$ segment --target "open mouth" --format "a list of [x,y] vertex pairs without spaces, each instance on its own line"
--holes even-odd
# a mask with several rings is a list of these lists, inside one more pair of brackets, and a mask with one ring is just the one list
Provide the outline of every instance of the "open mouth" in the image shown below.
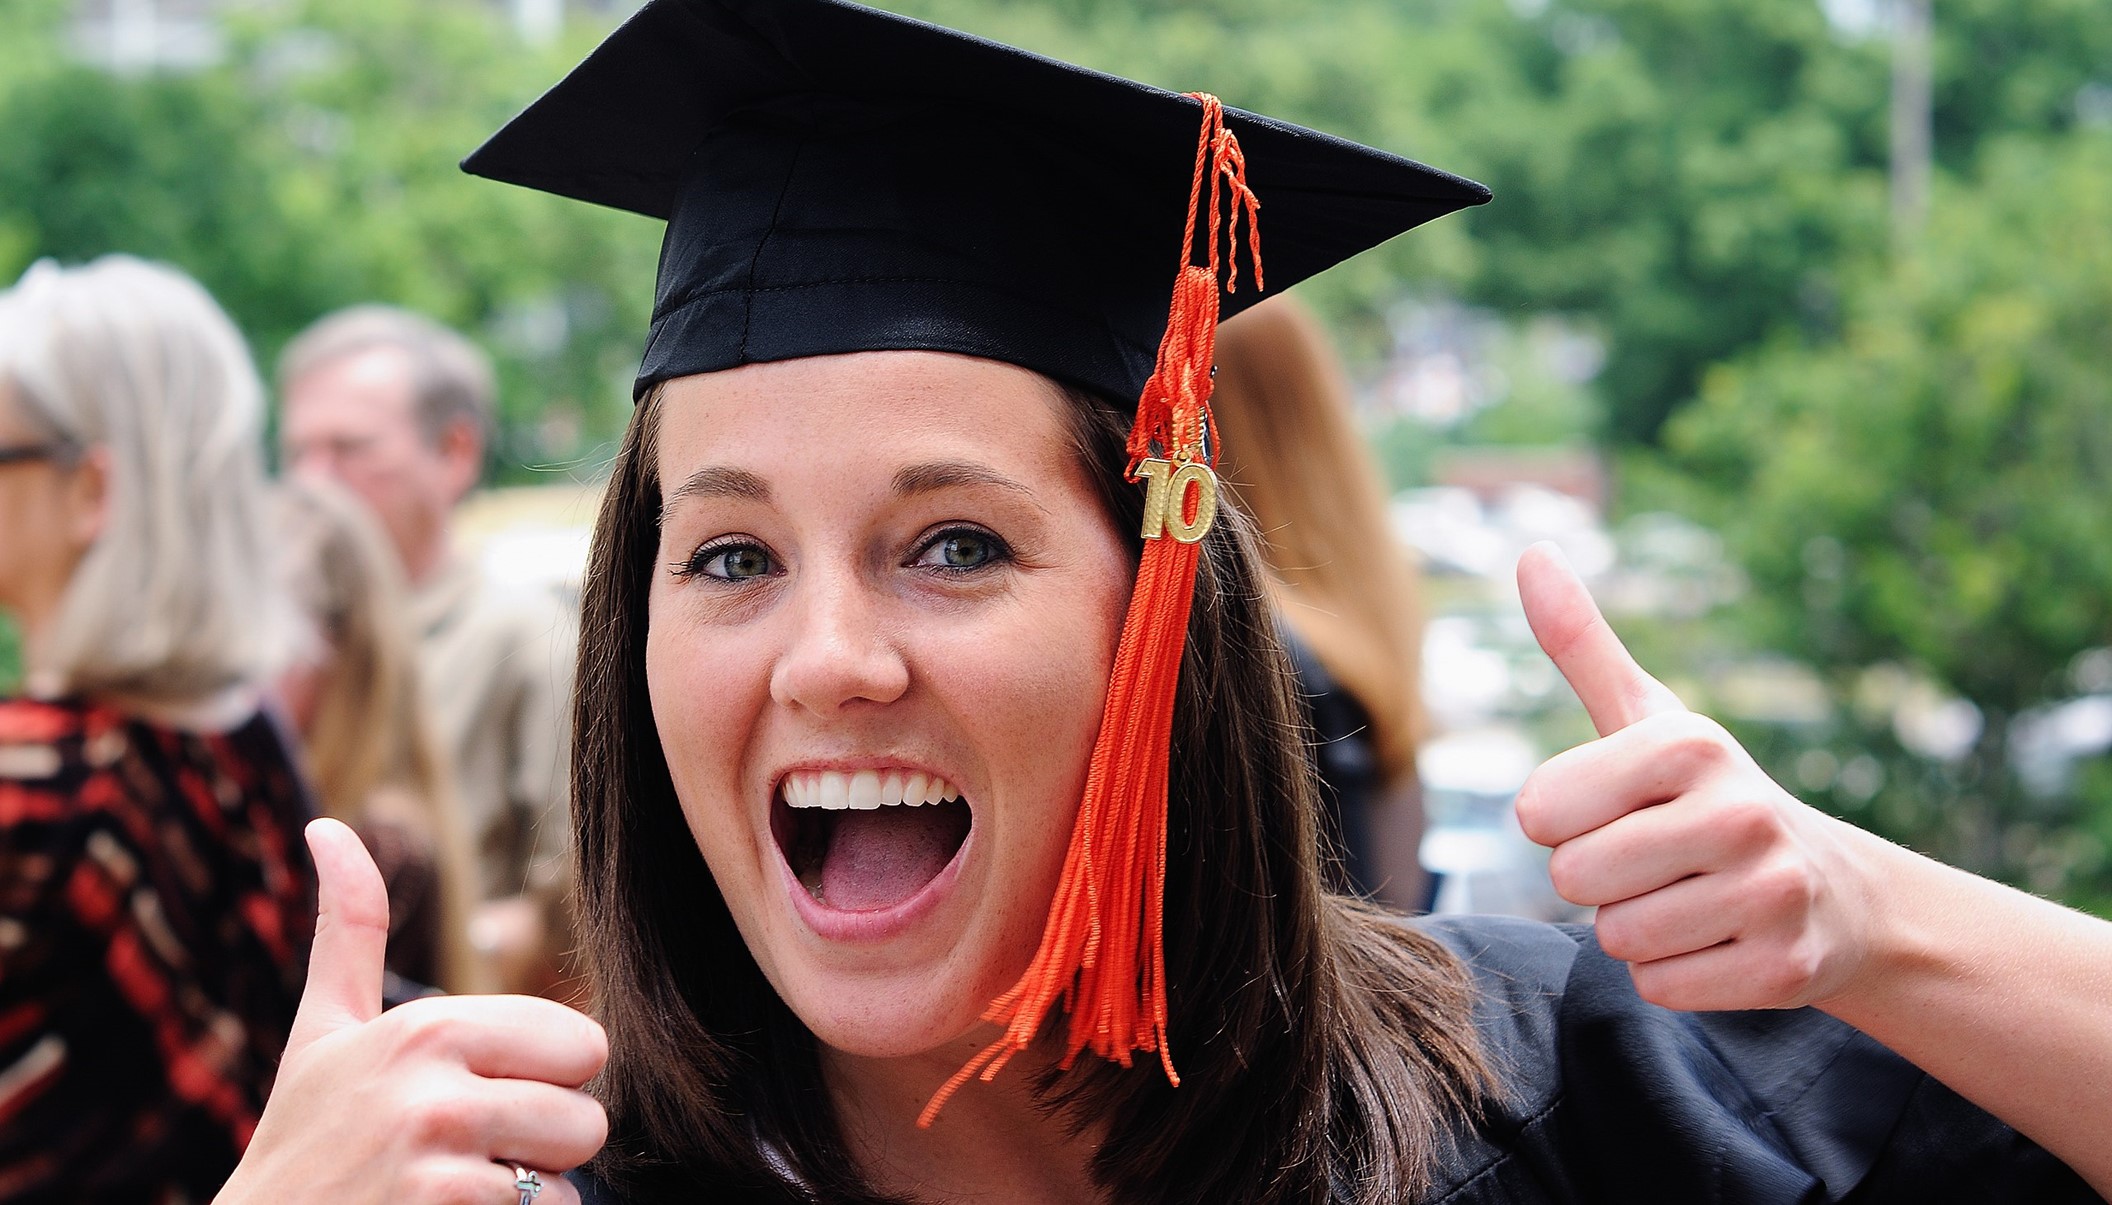
[[956,788],[942,778],[910,770],[863,770],[854,772],[802,771],[785,776],[773,802],[772,829],[789,869],[817,904],[834,911],[875,912],[892,908],[916,896],[952,862],[966,840],[972,824],[971,811]]

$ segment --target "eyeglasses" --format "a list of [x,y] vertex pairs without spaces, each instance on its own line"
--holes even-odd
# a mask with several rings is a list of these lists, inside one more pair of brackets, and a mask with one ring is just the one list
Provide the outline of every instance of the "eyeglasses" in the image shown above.
[[0,467],[15,464],[59,460],[67,449],[60,443],[36,443],[34,444],[0,445]]

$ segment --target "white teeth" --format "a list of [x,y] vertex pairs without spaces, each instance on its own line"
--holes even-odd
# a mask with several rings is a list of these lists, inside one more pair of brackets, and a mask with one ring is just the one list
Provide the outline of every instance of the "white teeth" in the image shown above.
[[833,810],[842,810],[848,808],[848,779],[843,774],[825,773],[818,777],[813,799],[807,806]]
[[787,806],[798,809],[816,808],[827,810],[872,810],[885,806],[915,806],[959,799],[959,791],[942,778],[917,771],[889,771],[863,770],[848,774],[835,771],[801,772],[786,776],[781,788]]
[[873,771],[860,771],[853,774],[850,779],[848,795],[850,808],[854,810],[875,810],[881,804],[879,775]]

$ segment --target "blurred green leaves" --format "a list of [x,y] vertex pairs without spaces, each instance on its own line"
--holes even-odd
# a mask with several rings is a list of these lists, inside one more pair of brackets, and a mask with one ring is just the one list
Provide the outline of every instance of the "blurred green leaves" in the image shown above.
[[0,612],[0,699],[18,692],[21,674],[21,653],[17,628],[8,615]]
[[[1445,439],[1528,443],[1593,434],[1616,446],[1631,498],[1648,491],[1718,525],[1756,589],[1719,634],[1726,646],[1791,655],[1821,672],[1838,704],[1830,730],[1749,732],[1762,759],[1795,787],[1879,827],[2043,889],[2112,902],[2112,770],[2091,762],[2055,792],[2025,790],[2009,745],[2019,724],[2075,691],[2071,664],[2112,641],[2112,404],[2104,368],[2112,327],[2112,29],[2101,0],[1943,0],[1935,21],[1935,195],[1926,230],[1896,244],[1886,216],[1889,50],[1882,32],[1831,22],[1816,0],[882,0],[896,10],[1176,89],[1193,89],[1403,153],[1489,183],[1497,200],[1361,257],[1304,287],[1360,366],[1386,353],[1405,302],[1463,303],[1522,333],[1544,319],[1604,341],[1605,368],[1588,386],[1507,368],[1513,398]],[[232,312],[267,365],[290,334],[332,307],[379,298],[417,307],[475,334],[495,353],[504,385],[500,472],[518,480],[534,466],[594,465],[623,418],[646,316],[659,230],[652,222],[462,177],[455,162],[580,57],[601,30],[577,23],[552,47],[526,46],[484,0],[297,0],[228,7],[225,59],[207,71],[113,76],[66,53],[68,0],[0,2],[0,280],[43,254],[74,261],[117,250],[169,260],[198,276]],[[1982,719],[1972,749],[1948,761],[1906,749],[1869,684],[1897,671],[1970,702]],[[1404,479],[1420,472],[1434,439],[1402,426],[1384,447]],[[15,653],[0,629],[0,683]]]
[[[1971,867],[2066,891],[2081,884],[2032,874],[2033,846],[1998,839],[2020,823],[2073,828],[2112,799],[2026,791],[2011,745],[2020,719],[2076,694],[2069,670],[2079,654],[2112,641],[2112,384],[2105,371],[2112,316],[2112,131],[2004,138],[1980,148],[1972,176],[1939,187],[1928,227],[1911,254],[1858,271],[1849,282],[1839,338],[1778,336],[1765,347],[1711,370],[1699,400],[1669,426],[1666,444],[1688,476],[1687,505],[1719,529],[1756,586],[1745,614],[1758,641],[1828,669],[1844,700],[1872,667],[1901,665],[1978,709],[1978,737],[1949,767],[1893,757],[1889,807],[1897,835],[1931,845]],[[2087,876],[2110,874],[2102,846],[2070,867]],[[1849,743],[1863,749],[1884,743],[1851,724]]]
[[196,275],[235,316],[266,366],[290,335],[331,308],[379,298],[414,307],[478,335],[496,356],[502,377],[502,441],[494,459],[509,472],[585,456],[629,414],[628,383],[645,317],[658,234],[652,222],[464,177],[455,162],[585,50],[593,31],[545,51],[525,50],[489,7],[394,0],[322,0],[234,11],[225,62],[202,72],[115,75],[56,54],[58,6],[37,0],[30,10],[9,10],[9,70],[0,75],[0,179],[27,184],[0,197],[0,271],[11,279],[33,254],[75,261],[118,250],[169,261]]

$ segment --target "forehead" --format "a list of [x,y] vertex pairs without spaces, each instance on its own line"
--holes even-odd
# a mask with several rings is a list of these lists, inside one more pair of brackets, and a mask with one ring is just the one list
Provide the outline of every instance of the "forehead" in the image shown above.
[[288,425],[373,428],[411,425],[415,422],[413,369],[408,353],[398,348],[377,345],[323,360],[286,384],[285,408]]
[[0,370],[0,437],[15,439],[42,436],[48,434],[29,408],[20,398],[15,387],[4,372]]
[[1048,377],[1006,363],[949,353],[917,351],[877,351],[786,360],[670,380],[662,391],[658,459],[663,481],[701,463],[759,461],[820,457],[842,472],[908,455],[974,455],[979,459],[1046,463],[1075,460],[1064,394]]

